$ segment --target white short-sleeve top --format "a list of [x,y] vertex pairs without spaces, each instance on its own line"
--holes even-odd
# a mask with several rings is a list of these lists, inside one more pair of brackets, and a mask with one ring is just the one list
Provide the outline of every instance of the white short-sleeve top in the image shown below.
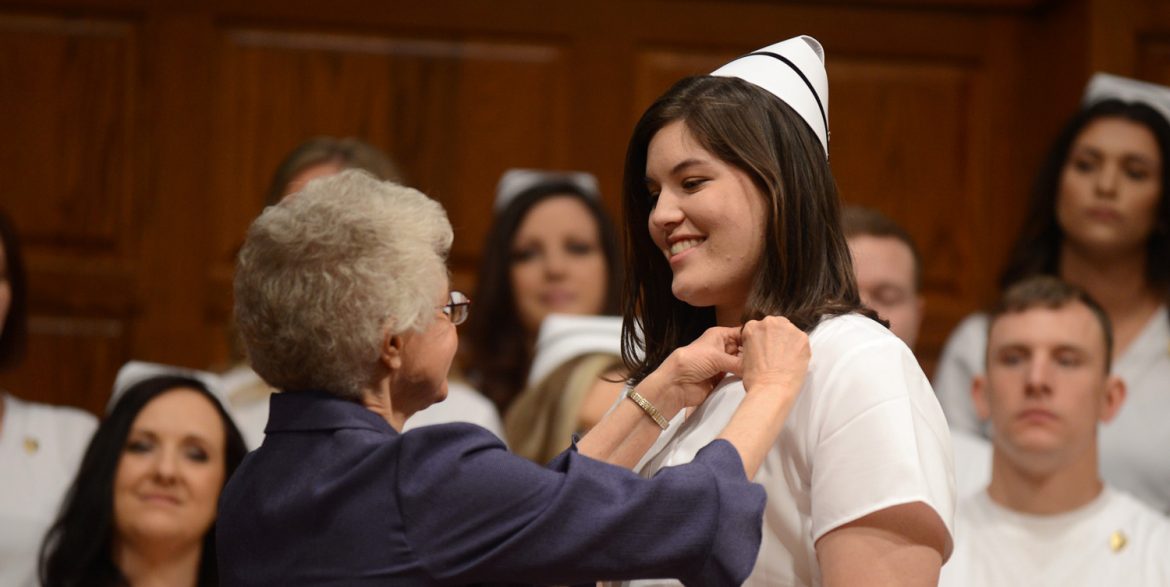
[[26,402],[0,391],[4,405],[3,425],[0,429],[0,585],[18,587],[39,585],[36,574],[38,552],[46,532],[58,514],[63,497],[73,481],[83,455],[98,422],[95,417],[79,409]]
[[[950,532],[953,527],[955,488],[949,430],[933,390],[909,348],[886,328],[859,314],[825,318],[810,335],[811,358],[806,380],[773,449],[769,452],[755,479],[767,492],[763,539],[756,565],[746,585],[819,585],[821,581],[814,544],[821,536],[845,524],[891,506],[921,502],[935,510]],[[662,468],[689,462],[697,451],[719,435],[746,394],[741,380],[729,375],[689,418],[676,418],[636,469],[646,477]]]
[[957,538],[952,559],[942,570],[939,584],[944,587],[995,587],[1017,585],[1037,587],[1170,586],[1170,521],[1126,493],[1107,486],[1099,497],[1075,510],[1055,515],[1030,515],[1011,510],[993,501],[985,491],[960,499],[957,517]]

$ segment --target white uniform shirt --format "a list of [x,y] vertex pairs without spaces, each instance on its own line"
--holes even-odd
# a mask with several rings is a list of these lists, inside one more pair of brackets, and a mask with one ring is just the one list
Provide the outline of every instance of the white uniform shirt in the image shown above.
[[[822,582],[813,544],[824,534],[847,523],[889,507],[921,501],[936,511],[949,530],[952,526],[955,492],[949,431],[933,391],[909,348],[880,324],[857,314],[826,319],[810,335],[811,358],[807,378],[777,441],[754,480],[765,487],[768,498],[764,516],[763,544],[747,586],[818,585]],[[746,394],[739,378],[728,376],[686,422],[678,416],[639,465],[640,474],[648,477],[661,468],[690,462],[697,451],[719,435]],[[634,583],[640,585],[677,583],[656,581]]]
[[[1126,381],[1127,397],[1119,413],[1112,422],[1101,425],[1098,437],[1099,459],[1102,476],[1108,483],[1134,495],[1162,513],[1170,513],[1170,411],[1170,321],[1164,305],[1153,316],[1139,335],[1113,365],[1113,373]],[[951,425],[957,429],[987,435],[976,416],[970,394],[972,376],[984,372],[987,337],[987,315],[975,314],[965,319],[952,334],[945,347],[934,382],[940,401]]]
[[990,481],[991,475],[993,449],[990,441],[982,437],[960,430],[952,429],[951,434],[952,445],[954,450],[954,460],[956,487],[956,493],[959,499],[986,489]]
[[26,402],[4,393],[4,412],[0,438],[0,532],[0,586],[17,587],[40,585],[36,578],[37,557],[45,533],[56,518],[64,495],[74,480],[82,457],[97,425],[96,418],[81,410]]
[[1094,501],[1072,512],[1047,516],[1028,515],[1010,510],[994,502],[984,490],[960,501],[956,524],[956,547],[951,559],[943,568],[940,587],[995,587],[1025,585],[1032,587],[1166,586],[1170,584],[1170,521],[1129,495],[1108,487]]

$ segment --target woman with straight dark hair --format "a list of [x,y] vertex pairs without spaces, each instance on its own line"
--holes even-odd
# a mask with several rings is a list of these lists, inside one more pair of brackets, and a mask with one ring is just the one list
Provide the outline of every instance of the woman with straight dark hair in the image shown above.
[[[1126,405],[1114,420],[1101,426],[1099,441],[1101,472],[1106,481],[1130,492],[1161,512],[1170,512],[1170,462],[1164,455],[1170,443],[1170,428],[1163,424],[1170,413],[1170,394],[1166,393],[1170,370],[1170,199],[1165,196],[1170,177],[1170,88],[1106,74],[1096,74],[1087,87],[1083,108],[1068,121],[1051,147],[1035,183],[1024,222],[1000,278],[1001,290],[1034,275],[1053,275],[1084,289],[1105,308],[1114,329],[1113,372],[1127,382]],[[987,435],[976,415],[971,395],[971,377],[984,372],[988,325],[986,313],[975,313],[964,320],[952,334],[943,350],[934,383],[949,420],[957,429]]]
[[223,486],[247,453],[241,436],[220,402],[200,380],[182,376],[152,376],[128,387],[95,433],[58,518],[46,536],[41,555],[40,579],[45,587],[144,585],[212,586],[219,585],[214,530],[218,498]]
[[[808,333],[812,357],[803,387],[776,442],[754,479],[769,492],[762,547],[748,585],[933,585],[950,551],[954,495],[948,429],[934,394],[911,352],[860,302],[848,248],[840,227],[838,194],[828,163],[827,82],[820,43],[806,35],[778,43],[729,63],[712,74],[681,80],[648,108],[636,126],[627,151],[623,198],[628,246],[623,353],[635,384],[657,368],[671,352],[713,326],[733,327],[769,316],[783,316]],[[755,383],[728,376],[691,416],[675,419],[637,469],[646,476],[690,460],[722,427],[733,410],[751,400]]]
[[[562,174],[514,169],[502,179],[496,206],[499,210],[484,243],[476,290],[476,311],[469,319],[461,363],[469,383],[494,402],[504,416],[514,399],[524,390],[541,321],[550,313],[617,315],[620,290],[621,261],[613,225],[601,206],[593,177],[587,174]],[[537,175],[518,191],[510,190],[508,178],[517,172]]]

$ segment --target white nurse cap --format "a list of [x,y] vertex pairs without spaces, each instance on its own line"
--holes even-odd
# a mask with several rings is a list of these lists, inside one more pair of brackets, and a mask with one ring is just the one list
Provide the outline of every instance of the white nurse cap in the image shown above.
[[119,371],[116,376],[113,391],[106,407],[106,414],[111,413],[123,394],[131,387],[147,379],[162,376],[176,376],[190,378],[202,382],[219,402],[226,407],[222,394],[220,377],[209,372],[162,364],[139,361],[128,361]]
[[829,132],[827,119],[828,107],[828,87],[823,48],[817,40],[807,35],[801,35],[760,49],[737,59],[711,72],[712,76],[735,77],[753,84],[776,96],[801,116],[817,136],[828,155]]
[[514,168],[507,171],[502,175],[497,185],[495,202],[492,210],[497,214],[502,210],[518,195],[539,185],[554,183],[566,183],[575,187],[585,195],[595,200],[600,198],[600,192],[597,179],[593,174],[581,171],[554,171],[534,169],[524,169]]
[[1086,87],[1082,105],[1087,108],[1102,101],[1113,99],[1129,102],[1141,103],[1150,106],[1170,122],[1170,88],[1147,82],[1105,73],[1095,73]]
[[528,386],[535,385],[569,360],[586,354],[603,353],[621,356],[622,317],[611,316],[550,314],[542,322],[537,339],[533,362],[529,372]]

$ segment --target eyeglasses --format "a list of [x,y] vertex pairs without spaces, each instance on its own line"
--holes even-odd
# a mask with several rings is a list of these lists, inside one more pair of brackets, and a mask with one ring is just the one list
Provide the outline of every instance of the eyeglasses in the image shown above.
[[471,301],[466,295],[461,292],[453,290],[449,295],[449,302],[440,308],[453,325],[459,325],[465,322],[469,315]]

